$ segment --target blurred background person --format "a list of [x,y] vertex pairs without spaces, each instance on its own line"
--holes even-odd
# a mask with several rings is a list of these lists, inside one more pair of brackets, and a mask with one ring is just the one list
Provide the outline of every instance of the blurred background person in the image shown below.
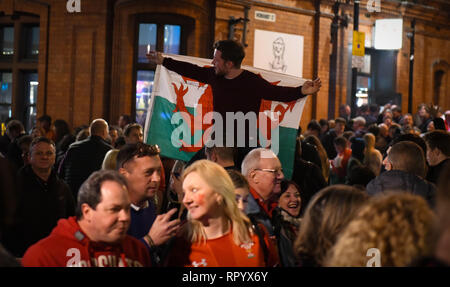
[[434,215],[424,199],[418,196],[402,192],[390,194],[372,198],[359,213],[356,218],[349,223],[333,247],[326,261],[326,266],[349,267],[366,267],[370,258],[368,254],[369,249],[376,248],[380,253],[380,263],[382,267],[401,267],[408,266],[415,259],[422,256],[429,256],[432,252],[432,231]]

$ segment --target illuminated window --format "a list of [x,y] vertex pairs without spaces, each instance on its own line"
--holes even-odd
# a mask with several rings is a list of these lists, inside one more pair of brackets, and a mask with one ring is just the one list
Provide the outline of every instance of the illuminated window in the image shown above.
[[13,16],[9,15],[0,16],[0,104],[0,124],[4,124],[7,118],[12,117],[21,121],[24,125],[26,130],[30,130],[35,125],[36,111],[36,107],[38,96],[38,73],[37,75],[40,37],[39,17],[26,14],[15,13]]
[[149,15],[140,15],[137,17],[138,27],[137,25],[138,34],[136,46],[135,69],[135,107],[134,114],[136,122],[140,124],[144,127],[148,109],[150,105],[153,82],[155,74],[156,66],[149,63],[146,57],[147,49],[154,50],[169,54],[186,54],[187,46],[187,35],[193,31],[194,24],[194,20],[185,16],[169,14],[151,14]]

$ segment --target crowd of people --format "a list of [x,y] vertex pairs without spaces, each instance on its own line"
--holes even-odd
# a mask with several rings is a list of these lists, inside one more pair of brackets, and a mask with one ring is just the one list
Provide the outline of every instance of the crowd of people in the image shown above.
[[[52,123],[49,115],[38,119],[45,122],[27,132],[18,120],[9,121],[0,152],[2,211],[1,216],[2,265],[14,266],[365,266],[369,260],[367,253],[371,247],[380,251],[380,266],[446,266],[450,264],[449,184],[450,172],[450,111],[442,119],[438,113],[432,118],[399,114],[395,118],[392,110],[399,112],[399,107],[385,106],[380,115],[365,114],[363,106],[360,115],[347,121],[345,112],[334,120],[311,121],[304,132],[299,132],[292,179],[285,179],[280,159],[269,149],[253,148],[238,165],[236,148],[204,146],[203,157],[189,163],[160,156],[159,147],[143,143],[143,129],[139,124],[124,121],[128,116],[121,116],[116,126],[111,126],[103,119],[95,119],[88,128],[82,126],[71,132],[67,123],[60,119]],[[429,115],[429,107],[421,104],[417,113],[424,116],[423,107]],[[427,126],[423,133],[418,126]]]
[[[403,114],[399,106],[362,105],[353,117],[349,106],[343,105],[336,119],[311,120],[304,132],[299,129],[293,161],[294,166],[291,180],[284,177],[282,164],[276,154],[269,148],[239,148],[207,145],[189,162],[163,157],[158,146],[143,143],[143,128],[124,114],[115,125],[110,125],[103,119],[96,119],[72,132],[68,124],[62,120],[51,121],[50,116],[41,116],[28,136],[21,121],[10,120],[0,142],[0,266],[89,266],[132,267],[145,266],[223,267],[390,266],[450,266],[450,111],[443,113],[436,106],[420,105],[416,114]],[[229,41],[217,44],[212,68],[195,67],[165,58],[158,54],[149,56],[155,63],[169,66],[181,73],[192,70],[192,78],[200,77],[219,91],[226,81],[230,81],[228,87],[239,87],[234,81],[254,82],[262,86],[268,84],[240,69],[243,48]],[[321,84],[318,79],[296,88],[271,89],[290,100],[318,92]]]

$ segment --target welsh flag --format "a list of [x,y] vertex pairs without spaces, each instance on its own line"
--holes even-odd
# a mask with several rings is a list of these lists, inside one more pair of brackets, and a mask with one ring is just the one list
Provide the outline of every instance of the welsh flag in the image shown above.
[[[203,147],[207,139],[206,134],[210,134],[214,128],[211,119],[211,112],[213,111],[212,90],[209,85],[187,78],[167,69],[161,65],[157,65],[152,92],[145,125],[144,141],[149,144],[156,144],[160,147],[162,156],[185,161],[189,161],[193,155]],[[262,100],[258,122],[260,134],[260,144],[264,147],[270,147],[278,156],[282,164],[283,170],[286,178],[292,178],[297,131],[307,96],[297,101],[286,103]],[[258,75],[275,85],[296,87],[305,83],[304,79],[247,66],[241,67]],[[211,66],[211,60],[207,59],[170,54],[164,55],[180,61],[189,62],[203,67]]]

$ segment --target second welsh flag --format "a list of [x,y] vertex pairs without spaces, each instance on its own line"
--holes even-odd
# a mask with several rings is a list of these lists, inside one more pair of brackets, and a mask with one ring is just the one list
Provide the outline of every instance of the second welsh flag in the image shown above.
[[[187,78],[167,69],[163,65],[158,65],[156,70],[150,103],[145,124],[145,142],[149,144],[157,144],[161,150],[161,155],[165,157],[187,161],[204,146],[204,132],[213,130],[211,118],[207,114],[213,111],[212,90],[209,85]],[[297,131],[307,96],[294,102],[286,103],[262,100],[260,111],[266,115],[258,119],[258,125],[260,129],[260,142],[263,147],[270,147],[279,157],[286,177],[291,178],[293,170],[294,156],[296,145]],[[304,84],[304,79],[247,66],[242,66],[242,68],[259,75],[274,85],[295,87]],[[211,66],[211,60],[207,59],[176,55],[164,55],[180,61],[187,62],[201,66]]]

